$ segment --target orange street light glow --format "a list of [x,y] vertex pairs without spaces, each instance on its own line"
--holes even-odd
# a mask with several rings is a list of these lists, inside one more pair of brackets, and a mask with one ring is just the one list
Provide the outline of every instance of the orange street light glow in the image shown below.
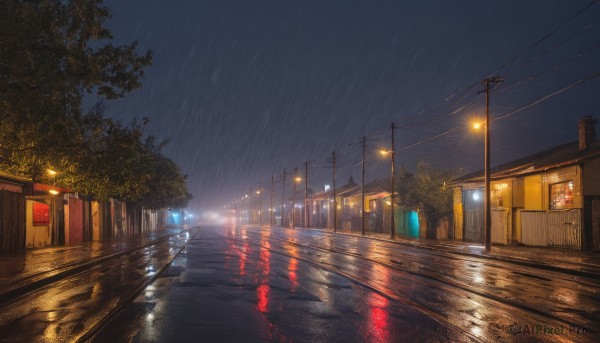
[[476,122],[472,124],[472,127],[475,129],[480,129],[482,125],[482,123],[480,122]]
[[48,191],[50,192],[49,193],[53,195],[57,195],[60,193],[56,190],[52,189]]
[[47,172],[51,175],[55,175],[59,172],[49,169],[47,169]]

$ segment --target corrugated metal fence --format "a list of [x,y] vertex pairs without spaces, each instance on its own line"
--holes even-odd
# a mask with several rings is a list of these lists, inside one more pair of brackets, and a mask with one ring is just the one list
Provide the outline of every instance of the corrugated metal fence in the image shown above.
[[522,225],[522,243],[534,246],[560,246],[565,247],[580,248],[581,244],[581,227],[582,209],[574,209],[566,211],[524,211],[521,213]]
[[0,253],[4,253],[17,251],[25,249],[25,197],[21,194],[3,190],[0,193]]

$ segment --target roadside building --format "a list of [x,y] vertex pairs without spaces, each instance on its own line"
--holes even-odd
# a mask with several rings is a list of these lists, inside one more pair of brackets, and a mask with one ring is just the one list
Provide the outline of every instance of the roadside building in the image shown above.
[[343,231],[360,231],[360,209],[361,211],[360,202],[360,186],[354,181],[352,175],[346,184],[345,184],[336,191],[337,217],[337,228]]
[[[579,119],[579,141],[565,144],[492,168],[490,192],[491,196],[491,242],[498,244],[523,244],[533,246],[558,246],[586,250],[600,250],[600,141],[596,140],[595,119],[589,116]],[[460,240],[483,243],[484,239],[483,204],[485,194],[483,186],[484,175],[482,171],[458,178],[454,182],[454,237]]]
[[326,228],[333,229],[333,217],[334,203],[332,198],[333,192],[327,184],[324,191],[314,193],[309,201],[311,202],[311,210],[310,219],[311,227],[320,228]]

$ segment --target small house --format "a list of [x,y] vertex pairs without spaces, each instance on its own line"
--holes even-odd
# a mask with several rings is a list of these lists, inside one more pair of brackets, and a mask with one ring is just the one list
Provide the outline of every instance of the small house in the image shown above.
[[[579,141],[560,145],[544,151],[509,162],[491,169],[490,199],[491,225],[491,242],[497,244],[523,244],[533,246],[551,246],[566,247],[585,250],[600,249],[600,141],[596,140],[595,119],[590,116],[579,119]],[[454,237],[461,240],[480,243],[484,242],[484,173],[481,171],[458,178],[454,182]]]

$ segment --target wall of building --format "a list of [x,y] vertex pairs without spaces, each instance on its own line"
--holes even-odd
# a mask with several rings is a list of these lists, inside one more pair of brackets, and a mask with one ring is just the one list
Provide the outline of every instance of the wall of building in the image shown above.
[[462,187],[454,187],[453,205],[454,209],[453,211],[454,215],[453,221],[454,239],[459,240],[463,240],[463,234],[464,218],[462,192]]
[[[26,248],[32,248],[43,247],[51,245],[51,228],[50,224],[52,221],[51,214],[52,216],[51,206],[48,198],[39,198],[35,199],[26,199],[26,220],[25,224],[26,228]],[[44,225],[34,225],[34,204],[47,207],[47,212],[48,224]]]
[[524,179],[524,208],[528,210],[544,210],[543,199],[542,179],[542,175],[538,174],[536,175],[526,176]]
[[588,161],[586,161],[583,167],[583,195],[586,196],[596,195],[600,195],[600,158],[599,158]]

